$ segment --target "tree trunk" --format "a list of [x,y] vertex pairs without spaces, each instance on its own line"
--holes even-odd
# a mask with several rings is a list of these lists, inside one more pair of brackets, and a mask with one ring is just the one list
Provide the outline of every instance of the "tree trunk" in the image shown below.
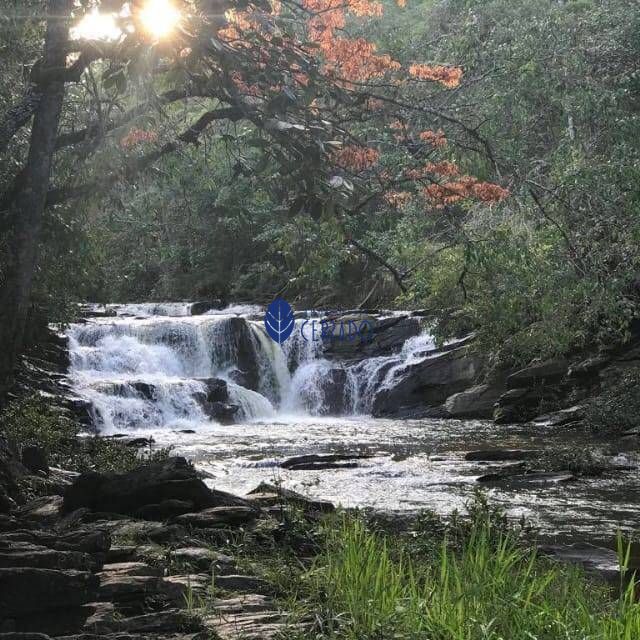
[[[41,86],[41,97],[34,114],[29,151],[19,188],[3,217],[7,226],[3,233],[5,244],[5,264],[0,270],[0,407],[3,403],[11,383],[16,362],[23,347],[23,341],[38,250],[52,163],[61,111],[65,92],[64,80],[55,80]],[[74,0],[49,0],[43,60],[43,68],[62,67],[66,64],[66,46],[68,39],[68,21]]]

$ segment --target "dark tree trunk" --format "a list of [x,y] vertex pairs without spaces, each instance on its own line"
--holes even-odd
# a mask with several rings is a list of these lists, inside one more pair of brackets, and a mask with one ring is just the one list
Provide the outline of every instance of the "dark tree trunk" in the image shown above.
[[[11,383],[16,362],[23,346],[23,340],[38,250],[52,163],[61,111],[65,92],[64,80],[55,80],[42,85],[40,89],[40,99],[34,114],[28,157],[21,175],[20,184],[4,215],[3,233],[5,246],[5,263],[0,272],[0,407]],[[66,62],[66,46],[68,38],[68,22],[73,0],[49,0],[43,62],[43,68],[64,67]]]

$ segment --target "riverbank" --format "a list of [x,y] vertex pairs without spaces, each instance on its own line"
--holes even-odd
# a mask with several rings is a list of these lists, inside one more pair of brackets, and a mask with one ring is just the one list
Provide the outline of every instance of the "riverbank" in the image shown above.
[[[604,640],[635,637],[640,627],[640,606],[634,603],[632,582],[610,565],[608,572],[572,557],[592,573],[542,557],[557,550],[534,550],[534,532],[513,528],[498,511],[481,502],[472,503],[469,515],[443,519],[425,511],[417,518],[338,511],[328,502],[311,500],[277,486],[262,485],[243,498],[207,488],[191,465],[181,458],[169,458],[120,474],[70,474],[59,493],[34,499],[0,518],[0,632],[47,634],[37,638],[92,638],[142,640],[147,638],[179,640],[293,638],[353,639],[442,637],[454,640],[507,637],[517,640],[545,633],[568,638]],[[32,639],[36,636],[14,635],[11,639]]]

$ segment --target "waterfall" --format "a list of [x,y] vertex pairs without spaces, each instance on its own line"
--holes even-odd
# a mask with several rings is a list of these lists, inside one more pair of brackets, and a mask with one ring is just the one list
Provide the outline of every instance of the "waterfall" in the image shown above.
[[116,315],[96,317],[84,323],[73,324],[67,329],[70,351],[70,379],[76,393],[91,403],[96,427],[105,433],[148,428],[200,427],[210,421],[207,413],[209,388],[216,378],[226,381],[229,404],[238,405],[236,419],[240,421],[264,421],[288,415],[360,414],[369,413],[376,393],[393,385],[406,366],[426,356],[434,348],[432,336],[425,334],[408,339],[398,354],[349,361],[329,360],[323,356],[323,344],[302,332],[304,319],[297,319],[294,332],[284,345],[277,344],[267,335],[259,316],[260,308],[252,305],[237,305],[195,316],[191,315],[190,303],[164,303],[160,304],[107,305]]

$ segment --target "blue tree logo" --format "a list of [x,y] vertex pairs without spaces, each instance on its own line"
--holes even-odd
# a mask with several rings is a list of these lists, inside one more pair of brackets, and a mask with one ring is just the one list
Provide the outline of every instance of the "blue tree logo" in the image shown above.
[[276,343],[281,344],[290,336],[294,329],[295,323],[293,311],[288,302],[281,298],[276,298],[267,308],[264,319],[265,327],[268,334]]

